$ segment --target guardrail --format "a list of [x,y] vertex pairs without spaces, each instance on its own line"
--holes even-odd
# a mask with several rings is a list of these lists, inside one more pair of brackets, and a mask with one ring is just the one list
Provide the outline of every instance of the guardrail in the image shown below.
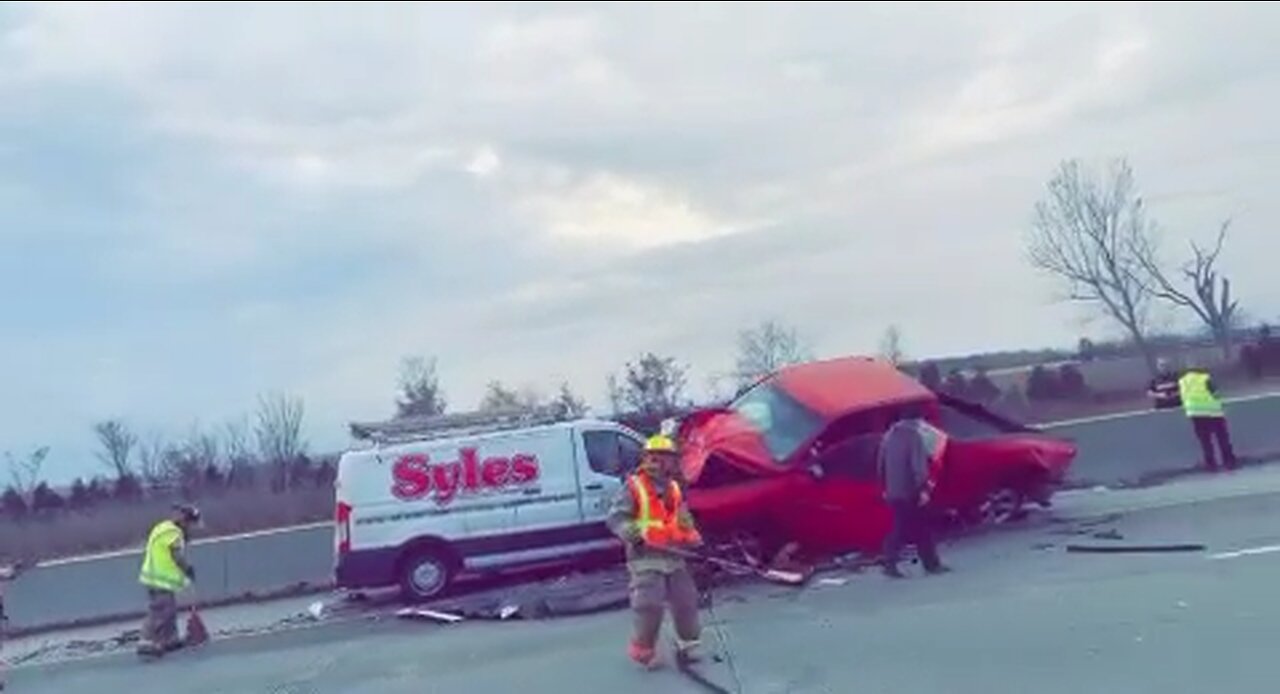
[[[251,596],[261,597],[286,591],[322,588],[331,583],[333,529],[326,523],[194,542],[189,552],[199,579],[199,598],[206,602],[230,601]],[[136,579],[141,557],[138,549],[46,563],[9,586],[6,602],[13,630],[22,630],[141,615],[146,598]],[[1042,426],[1046,431],[1075,440],[1081,452],[1072,469],[1072,482],[1077,485],[1114,484],[1138,481],[1152,474],[1196,466],[1199,447],[1184,417],[1174,410],[1101,416]],[[1280,394],[1228,400],[1228,412],[1237,449],[1243,453],[1280,450]]]

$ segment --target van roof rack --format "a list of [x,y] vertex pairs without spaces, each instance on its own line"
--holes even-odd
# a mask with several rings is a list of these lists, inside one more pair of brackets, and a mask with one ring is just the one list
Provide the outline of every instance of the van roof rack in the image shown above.
[[376,444],[427,440],[511,430],[558,423],[575,419],[561,404],[540,407],[484,412],[474,412],[442,415],[405,417],[381,422],[353,422],[348,426],[354,439],[370,441]]

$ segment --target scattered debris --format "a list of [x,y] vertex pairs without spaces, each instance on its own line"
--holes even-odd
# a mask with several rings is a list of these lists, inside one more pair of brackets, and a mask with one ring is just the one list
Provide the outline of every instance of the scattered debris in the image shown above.
[[515,605],[507,605],[502,607],[498,615],[500,620],[506,620],[519,612],[519,607]]
[[1207,548],[1202,544],[1166,544],[1164,545],[1067,545],[1066,551],[1070,553],[1154,553],[1193,552],[1203,551]]
[[315,601],[308,607],[308,613],[311,618],[318,621],[324,618],[326,610],[325,604],[321,601]]
[[396,612],[397,617],[405,619],[411,619],[424,620],[447,623],[451,624],[463,621],[463,617],[454,614],[428,609],[427,608],[404,608]]
[[818,584],[826,586],[842,586],[847,584],[848,580],[844,578],[825,577],[818,580]]
[[1104,531],[1095,533],[1091,536],[1097,539],[1112,540],[1124,540],[1124,535],[1114,529]]

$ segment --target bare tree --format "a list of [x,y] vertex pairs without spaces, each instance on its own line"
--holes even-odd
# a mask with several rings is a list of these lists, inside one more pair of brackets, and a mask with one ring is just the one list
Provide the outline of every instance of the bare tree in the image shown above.
[[250,426],[246,417],[227,422],[223,428],[223,450],[228,469],[228,477],[231,484],[239,486],[251,482],[254,457],[251,447],[250,434]]
[[162,436],[157,433],[152,433],[146,440],[139,443],[138,452],[142,477],[150,488],[155,488],[160,486],[169,479],[172,467],[170,452],[171,448]]
[[626,363],[621,379],[610,376],[610,396],[615,402],[615,412],[626,410],[648,417],[655,416],[664,416],[678,410],[686,404],[684,392],[687,382],[687,368],[679,364],[674,357],[660,357],[652,353],[642,354],[635,362]]
[[906,357],[902,332],[898,326],[895,324],[889,326],[882,337],[880,345],[880,355],[885,359],[895,365],[901,365],[904,361]]
[[571,388],[568,382],[563,382],[561,385],[553,404],[559,407],[567,416],[575,418],[584,416],[588,413],[588,408],[584,400],[575,394]]
[[5,456],[10,472],[13,488],[23,496],[30,495],[41,482],[43,465],[51,448],[47,446],[42,446],[33,450],[26,456],[22,458],[17,458],[10,452],[6,452]]
[[290,487],[289,470],[294,460],[304,453],[306,445],[302,437],[302,423],[304,412],[304,405],[301,399],[282,394],[260,395],[256,418],[255,435],[261,459],[272,466],[273,472],[272,487],[277,491],[283,491]]
[[482,412],[510,411],[515,410],[529,410],[538,407],[541,399],[536,392],[529,388],[525,388],[518,390],[509,388],[497,380],[488,382],[485,393],[477,409]]
[[738,335],[738,354],[736,360],[735,376],[739,387],[747,386],[787,365],[799,363],[812,359],[811,351],[794,329],[772,320],[767,320],[754,327],[741,331]]
[[138,437],[119,418],[99,422],[93,427],[102,450],[96,454],[100,461],[113,472],[117,480],[126,478],[133,475],[132,455],[138,443]]
[[1033,222],[1027,245],[1028,256],[1032,266],[1064,283],[1068,300],[1093,304],[1122,326],[1144,358],[1150,372],[1155,373],[1154,355],[1147,341],[1148,316],[1152,295],[1149,287],[1142,279],[1142,263],[1135,251],[1150,232],[1143,201],[1137,192],[1131,167],[1124,159],[1113,162],[1106,178],[1101,178],[1085,171],[1077,160],[1064,162],[1049,182],[1046,196],[1036,204]]
[[1161,256],[1158,238],[1153,234],[1147,234],[1134,239],[1136,256],[1139,260],[1148,289],[1154,296],[1175,306],[1191,310],[1208,329],[1227,360],[1231,358],[1232,332],[1240,316],[1238,301],[1232,297],[1230,279],[1220,273],[1217,265],[1230,224],[1228,219],[1221,226],[1212,247],[1203,247],[1194,240],[1190,242],[1192,256],[1178,267],[1177,273],[1181,278],[1181,283],[1171,280]]
[[443,414],[447,405],[444,392],[440,386],[437,371],[437,362],[434,357],[429,359],[415,356],[403,358],[401,366],[400,381],[401,396],[397,401],[398,417],[431,416]]

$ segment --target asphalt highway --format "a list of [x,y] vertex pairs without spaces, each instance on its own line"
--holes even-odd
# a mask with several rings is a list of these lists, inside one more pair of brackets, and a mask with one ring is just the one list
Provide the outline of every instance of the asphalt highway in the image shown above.
[[[990,532],[943,546],[953,574],[894,582],[873,573],[833,573],[801,590],[757,583],[718,593],[707,634],[709,649],[724,660],[705,665],[706,674],[732,692],[1044,693],[1274,692],[1275,625],[1280,622],[1280,470],[1272,468],[1184,481],[1167,488],[1070,496],[1056,509],[1019,527]],[[518,691],[523,693],[701,691],[672,669],[639,673],[622,655],[630,621],[623,611],[561,620],[447,625],[364,619],[263,636],[223,640],[148,666],[125,654],[15,670],[11,690],[44,694],[115,691],[149,694],[174,693],[377,694]],[[1204,551],[1137,554],[1078,554],[1065,551],[1068,544],[1115,546],[1202,543]]]

